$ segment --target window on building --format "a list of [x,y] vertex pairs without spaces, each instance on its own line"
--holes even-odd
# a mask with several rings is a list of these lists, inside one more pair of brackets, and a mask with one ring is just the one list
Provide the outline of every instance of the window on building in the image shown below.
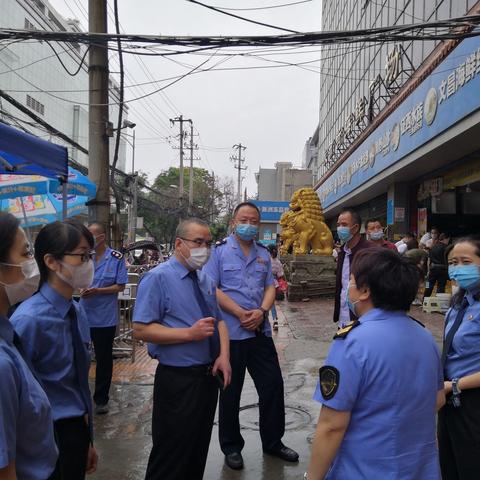
[[24,28],[27,30],[34,30],[36,29],[33,23],[26,18],[25,19],[24,24]]
[[44,116],[45,109],[45,105],[40,102],[29,95],[27,93],[26,98],[26,103],[28,107]]
[[43,13],[45,13],[45,4],[40,0],[32,0],[32,3]]

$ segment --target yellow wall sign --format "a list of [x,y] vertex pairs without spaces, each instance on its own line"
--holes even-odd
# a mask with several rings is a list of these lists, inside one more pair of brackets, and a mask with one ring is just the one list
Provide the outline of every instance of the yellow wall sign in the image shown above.
[[452,189],[472,183],[480,181],[480,158],[475,158],[475,159],[468,161],[463,164],[458,166],[451,171],[445,174],[443,178],[443,189],[448,190]]

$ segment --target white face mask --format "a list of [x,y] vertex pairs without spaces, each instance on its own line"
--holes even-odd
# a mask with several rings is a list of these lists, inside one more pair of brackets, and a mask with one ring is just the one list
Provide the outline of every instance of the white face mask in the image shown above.
[[0,282],[3,286],[11,307],[33,295],[38,289],[40,277],[38,266],[35,260],[32,257],[32,259],[25,261],[20,264],[14,264],[2,263],[3,265],[10,266],[20,267],[24,276],[24,280],[11,284],[7,284]]
[[65,269],[69,272],[71,276],[70,278],[66,276],[60,272],[56,272],[57,276],[66,283],[75,289],[81,289],[88,288],[92,283],[94,276],[94,265],[93,260],[89,260],[89,261],[77,266],[70,265],[63,262],[60,262]]
[[[202,268],[207,262],[210,256],[210,249],[206,247],[198,247],[200,248],[189,249],[190,257],[186,258],[180,253],[189,267],[194,270]],[[183,240],[181,241],[185,244]]]

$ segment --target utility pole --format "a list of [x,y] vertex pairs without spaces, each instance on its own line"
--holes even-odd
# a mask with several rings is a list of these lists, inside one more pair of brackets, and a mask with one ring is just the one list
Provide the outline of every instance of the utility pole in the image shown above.
[[212,224],[215,220],[215,174],[213,170],[212,170],[211,174],[212,182],[212,190],[211,205],[210,209],[211,215],[210,220]]
[[194,174],[194,169],[193,164],[194,160],[200,160],[194,157],[194,150],[198,150],[198,146],[194,143],[193,122],[192,120],[188,120],[190,123],[190,158],[189,181],[189,213],[192,214],[193,200]]
[[130,209],[130,213],[129,236],[129,242],[135,242],[136,238],[137,213],[138,195],[138,176],[135,170],[135,129],[133,129],[132,140],[132,166],[131,175],[132,177],[130,185],[131,201]]
[[245,162],[245,158],[242,158],[242,152],[247,148],[240,143],[233,146],[232,148],[237,149],[237,156],[230,156],[232,161],[236,162],[234,168],[238,170],[237,185],[237,203],[241,203],[242,194],[241,190],[242,176],[242,170],[246,170],[248,168],[241,165]]
[[[89,220],[99,222],[105,226],[107,234],[107,242],[110,237],[110,183],[109,160],[109,138],[106,133],[109,120],[109,104],[108,81],[109,77],[108,64],[108,42],[99,40],[96,44],[90,44],[88,72],[89,76],[89,177],[97,186],[96,198],[89,202]],[[89,33],[107,33],[107,0],[89,0]]]
[[193,122],[194,121],[190,120],[190,158],[189,181],[189,206],[190,212],[191,214],[193,203],[193,183],[194,171],[193,167],[194,153],[194,146],[193,139],[194,141],[193,128]]
[[170,120],[172,126],[178,122],[180,127],[180,142],[179,140],[180,148],[180,157],[179,180],[179,196],[182,201],[184,192],[184,172],[183,168],[184,162],[184,150],[183,143],[184,133],[183,124],[186,122],[191,122],[190,118],[187,120],[183,118],[183,115],[180,116]]

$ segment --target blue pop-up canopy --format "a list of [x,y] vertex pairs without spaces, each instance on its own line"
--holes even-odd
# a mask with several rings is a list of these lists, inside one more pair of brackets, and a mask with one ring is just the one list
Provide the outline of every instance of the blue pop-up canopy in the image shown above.
[[26,175],[31,174],[52,178],[67,178],[68,170],[68,153],[66,147],[60,146],[0,123],[0,173],[5,174],[22,174]]

